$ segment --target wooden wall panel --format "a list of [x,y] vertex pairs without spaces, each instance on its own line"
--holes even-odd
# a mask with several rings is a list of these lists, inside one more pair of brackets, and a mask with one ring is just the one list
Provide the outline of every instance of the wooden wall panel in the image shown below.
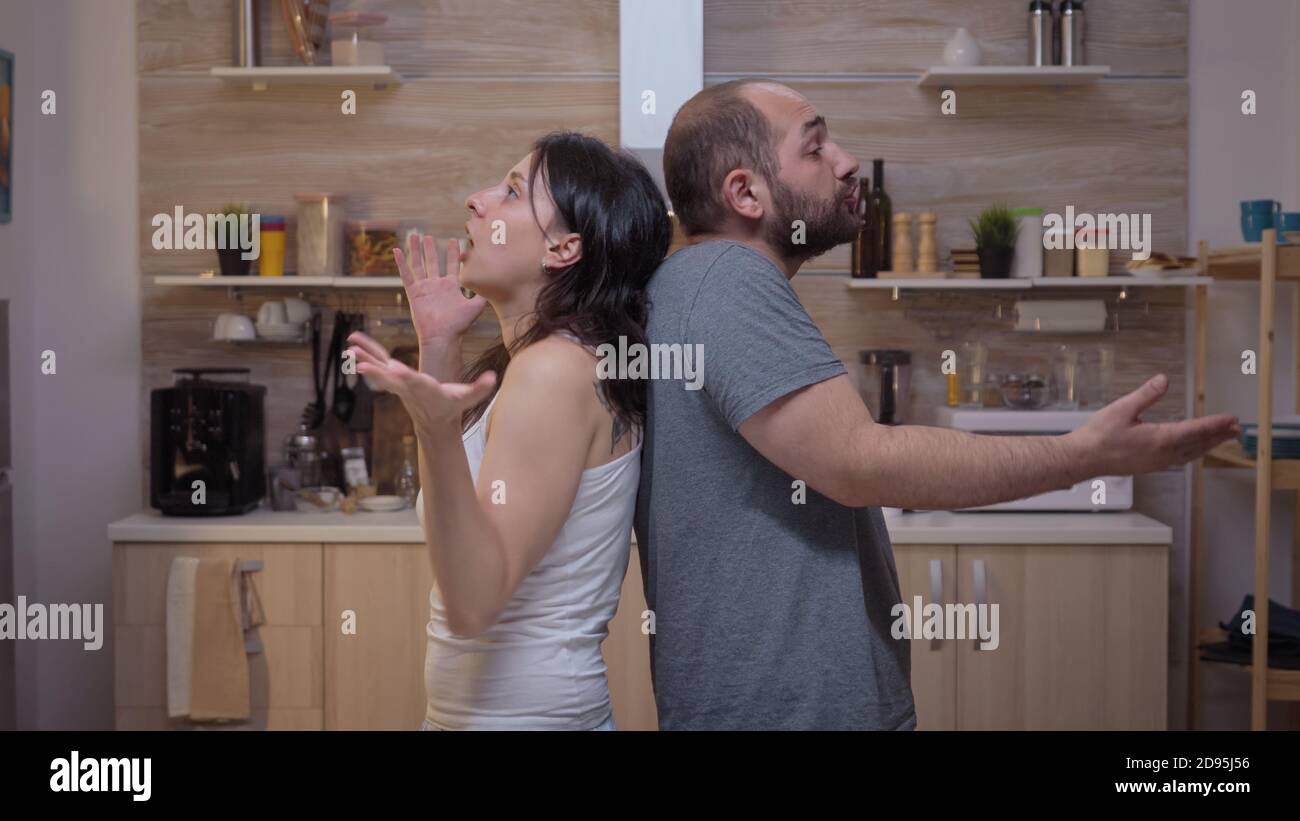
[[[405,76],[441,76],[465,74],[518,75],[564,73],[601,73],[615,75],[618,70],[618,5],[614,0],[365,0],[364,10],[386,14],[389,20],[375,31],[374,39],[385,44],[386,61]],[[231,65],[233,52],[232,0],[137,0],[138,40],[138,65],[140,72],[191,71],[207,73],[210,67]],[[264,65],[299,65],[290,44],[278,1],[262,0],[260,16]],[[332,7],[341,9],[351,5],[332,0]]]
[[[991,202],[1038,206],[1060,213],[1070,204],[1079,212],[1151,213],[1155,250],[1183,253],[1187,245],[1187,88],[1182,80],[1119,80],[1061,90],[976,88],[958,90],[956,115],[942,115],[938,91],[904,83],[792,82],[828,120],[831,136],[859,160],[869,177],[871,158],[885,158],[885,185],[895,212],[933,210],[937,213],[940,266],[946,268],[951,247],[973,247],[966,221]],[[811,262],[810,269],[848,271],[847,245]],[[1115,253],[1111,267],[1122,269],[1122,255]]]
[[[983,64],[1026,64],[1028,34],[1027,0],[981,0],[974,2],[934,0],[705,0],[705,72],[719,74],[796,75],[800,74],[917,73],[942,62],[942,48],[958,27],[966,27],[980,44]],[[1174,76],[1186,74],[1187,0],[1091,0],[1086,5],[1088,62],[1109,66],[1118,74]]]
[[384,92],[358,90],[358,114],[342,115],[338,89],[281,87],[259,92],[227,87],[211,78],[143,77],[140,89],[140,188],[141,262],[143,273],[192,273],[215,266],[215,253],[208,251],[155,251],[151,245],[153,216],[181,206],[188,212],[216,212],[229,200],[247,200],[263,212],[290,215],[286,269],[296,270],[294,192],[331,191],[344,194],[347,217],[422,219],[439,235],[462,235],[466,196],[501,179],[528,151],[533,140],[551,130],[569,128],[617,141],[617,82],[612,80],[482,80],[422,81]]

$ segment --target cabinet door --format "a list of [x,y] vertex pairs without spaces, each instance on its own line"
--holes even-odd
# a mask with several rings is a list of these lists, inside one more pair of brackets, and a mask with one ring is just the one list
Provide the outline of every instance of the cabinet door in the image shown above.
[[[926,639],[914,636],[911,642],[911,683],[919,730],[954,730],[956,723],[957,642],[947,639]],[[896,545],[894,550],[902,598],[910,613],[916,609],[916,597],[920,597],[923,604],[953,602],[957,594],[956,565],[956,547],[949,545]]]
[[957,549],[959,599],[962,603],[997,605],[997,649],[980,650],[978,639],[962,641],[958,649],[957,724],[959,729],[1164,729],[1166,722],[1167,648],[1167,545],[959,545]]
[[642,614],[647,610],[638,553],[633,543],[617,612],[608,625],[609,634],[601,646],[607,667],[610,693],[616,727],[620,730],[657,730],[657,711],[651,682],[649,662],[649,634],[642,631]]
[[[325,729],[417,730],[426,713],[424,670],[428,598],[433,581],[427,551],[423,544],[330,544],[324,545]],[[345,614],[355,619],[355,632],[345,632]]]
[[222,726],[231,729],[321,729],[323,712],[323,665],[321,651],[321,544],[117,543],[113,550],[114,598],[115,725],[120,729],[165,729],[193,725],[167,718],[166,630],[166,586],[172,560],[177,557],[262,560],[263,570],[252,575],[267,621],[254,632],[262,640],[264,652],[249,655],[251,720]]

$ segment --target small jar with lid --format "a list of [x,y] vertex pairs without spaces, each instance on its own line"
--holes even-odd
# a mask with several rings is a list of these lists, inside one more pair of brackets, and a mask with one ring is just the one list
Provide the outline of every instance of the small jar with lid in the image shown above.
[[302,276],[341,276],[343,264],[343,214],[342,197],[333,193],[310,192],[294,194],[297,205],[297,275]]
[[1075,263],[1076,275],[1080,277],[1106,277],[1109,272],[1109,261],[1108,234],[1105,228],[1082,228],[1076,235]]
[[399,222],[395,220],[350,220],[345,223],[345,237],[347,252],[347,274],[352,276],[399,275],[393,251],[399,244]]
[[384,14],[349,11],[329,16],[331,61],[334,66],[371,66],[384,64],[384,45],[372,39],[374,27],[385,23],[388,17]]

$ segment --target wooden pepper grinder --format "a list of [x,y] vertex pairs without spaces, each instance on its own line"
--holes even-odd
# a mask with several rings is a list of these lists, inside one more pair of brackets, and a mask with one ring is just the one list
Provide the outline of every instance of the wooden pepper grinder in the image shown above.
[[938,269],[936,239],[936,226],[937,216],[932,212],[925,211],[918,216],[920,234],[917,259],[917,273],[936,273]]
[[913,250],[911,232],[912,214],[905,212],[898,212],[893,217],[893,233],[892,270],[896,273],[910,273],[914,272],[913,263]]

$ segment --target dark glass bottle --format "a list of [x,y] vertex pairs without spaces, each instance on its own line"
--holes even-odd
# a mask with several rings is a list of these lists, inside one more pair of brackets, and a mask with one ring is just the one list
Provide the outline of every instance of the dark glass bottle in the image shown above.
[[892,207],[890,199],[884,190],[883,175],[883,159],[873,159],[873,188],[867,204],[861,249],[860,276],[867,277],[876,277],[879,271],[892,271]]
[[862,249],[864,241],[866,216],[870,194],[870,181],[865,175],[861,175],[856,179],[857,193],[857,201],[855,207],[855,213],[859,222],[858,229],[852,242],[850,256],[850,275],[855,278],[864,278],[866,275],[863,268],[863,253]]

